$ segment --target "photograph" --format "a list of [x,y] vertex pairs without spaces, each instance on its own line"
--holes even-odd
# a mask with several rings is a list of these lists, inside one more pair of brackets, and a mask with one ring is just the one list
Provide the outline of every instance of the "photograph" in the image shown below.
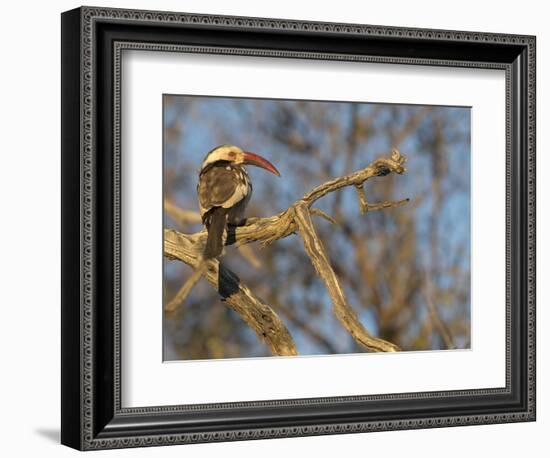
[[284,356],[313,356],[354,354],[370,352],[465,350],[471,349],[471,107],[392,104],[371,102],[270,99],[174,94],[163,94],[163,206],[164,248],[163,285],[163,361],[177,361]]

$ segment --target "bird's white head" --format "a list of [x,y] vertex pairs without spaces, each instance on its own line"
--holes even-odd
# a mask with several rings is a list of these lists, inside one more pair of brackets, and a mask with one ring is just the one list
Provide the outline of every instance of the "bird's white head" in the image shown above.
[[252,152],[244,151],[239,147],[232,145],[221,145],[208,152],[204,159],[201,167],[201,171],[205,170],[205,168],[217,162],[228,162],[235,165],[252,165],[263,168],[268,171],[280,177],[280,174],[276,167],[266,159]]

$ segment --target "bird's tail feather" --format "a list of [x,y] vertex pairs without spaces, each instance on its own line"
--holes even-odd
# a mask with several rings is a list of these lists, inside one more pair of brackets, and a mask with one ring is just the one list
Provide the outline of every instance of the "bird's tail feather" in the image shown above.
[[207,259],[216,258],[222,253],[224,245],[224,233],[227,223],[227,215],[228,209],[220,207],[215,207],[208,211],[204,219],[208,231],[208,235],[204,253],[204,258]]

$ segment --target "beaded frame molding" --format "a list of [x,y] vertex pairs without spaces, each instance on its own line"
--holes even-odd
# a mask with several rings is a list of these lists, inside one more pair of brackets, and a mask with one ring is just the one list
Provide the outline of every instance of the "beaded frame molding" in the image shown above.
[[[62,14],[62,410],[61,443],[84,450],[421,428],[526,421],[535,419],[535,37],[529,36],[256,18],[82,7]],[[129,408],[121,407],[120,296],[120,124],[121,54],[124,49],[348,61],[502,69],[506,73],[506,384],[505,388],[229,403]]]

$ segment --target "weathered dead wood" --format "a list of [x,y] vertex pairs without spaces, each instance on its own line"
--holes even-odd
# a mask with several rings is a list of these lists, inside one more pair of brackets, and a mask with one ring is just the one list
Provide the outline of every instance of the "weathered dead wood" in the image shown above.
[[295,207],[296,220],[298,224],[300,235],[302,236],[305,250],[309,256],[316,271],[323,280],[332,300],[334,314],[355,340],[371,351],[391,352],[400,350],[395,344],[376,338],[372,337],[360,322],[355,312],[348,304],[343,290],[331,265],[322,242],[318,236],[312,221],[310,213],[305,203]]
[[[407,159],[395,148],[389,158],[379,158],[363,169],[321,184],[306,194],[287,209],[274,216],[262,218],[250,218],[241,226],[229,228],[226,245],[235,244],[239,246],[258,241],[263,245],[268,245],[280,239],[299,232],[304,241],[304,246],[318,274],[325,284],[333,302],[335,315],[356,341],[372,351],[399,351],[398,347],[394,344],[371,336],[360,322],[355,312],[349,305],[311,220],[311,215],[317,215],[335,223],[334,219],[319,209],[311,208],[316,201],[328,194],[348,186],[353,186],[357,189],[361,212],[376,210],[403,205],[409,199],[371,204],[367,202],[362,186],[367,179],[377,176],[384,176],[392,173],[401,174],[405,172],[404,164]],[[218,261],[209,261],[205,276],[209,282],[215,286],[228,304],[265,340],[268,335],[279,345],[266,341],[274,354],[295,354],[296,350],[289,333],[275,313],[265,304],[253,295],[251,291],[240,283],[234,274],[220,265],[220,277],[218,282],[218,275],[213,276],[213,270],[217,271]],[[178,259],[193,267],[199,266],[207,235],[206,230],[191,234],[183,234],[168,228],[165,232],[165,255],[171,258]],[[268,325],[259,310],[270,310]],[[229,286],[234,294],[226,294]],[[282,337],[271,335],[278,332],[282,333]],[[292,353],[279,353],[283,349]]]
[[197,244],[188,238],[189,237],[174,230],[165,230],[164,237],[164,254],[169,258],[181,261],[195,269],[205,263],[204,276],[207,280],[219,293],[223,301],[239,315],[256,333],[260,339],[268,345],[274,355],[289,356],[297,355],[296,346],[288,330],[274,311],[258,297],[245,285],[240,280],[234,273],[217,260],[210,260],[204,263],[201,257],[202,249],[197,250]]
[[407,198],[397,201],[388,201],[380,202],[372,204],[367,201],[363,185],[360,185],[355,188],[357,192],[361,214],[364,214],[368,212],[373,211],[379,210],[387,208],[400,206],[405,204],[411,200]]

